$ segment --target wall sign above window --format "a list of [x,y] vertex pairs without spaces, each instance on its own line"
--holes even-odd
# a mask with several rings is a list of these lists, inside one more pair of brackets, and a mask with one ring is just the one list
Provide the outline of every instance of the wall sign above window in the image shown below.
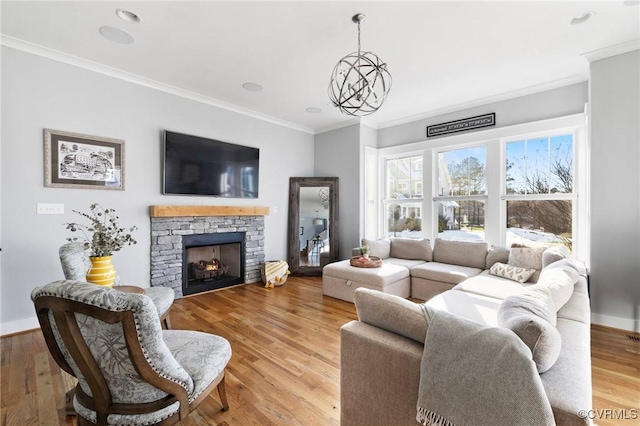
[[486,127],[495,125],[495,113],[492,113],[483,115],[429,126],[427,126],[427,137],[440,136],[446,134],[453,133]]

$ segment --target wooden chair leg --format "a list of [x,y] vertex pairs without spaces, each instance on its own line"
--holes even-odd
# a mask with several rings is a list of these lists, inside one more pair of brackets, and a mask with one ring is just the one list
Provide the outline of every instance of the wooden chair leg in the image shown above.
[[71,388],[65,395],[65,408],[66,416],[76,416],[77,414],[74,409],[73,404],[73,399],[75,392],[75,388]]
[[168,313],[167,313],[164,318],[161,319],[161,324],[162,328],[167,329],[165,330],[170,330],[171,328],[170,318]]
[[224,375],[221,381],[218,385],[217,387],[223,407],[222,410],[226,412],[229,408],[228,402],[227,400],[225,384],[225,380]]
[[75,393],[76,387],[78,384],[78,380],[73,376],[69,374],[65,371],[61,369],[61,378],[63,383],[64,389],[69,389],[65,394],[65,414],[68,416],[76,416],[76,413],[73,407],[73,400]]

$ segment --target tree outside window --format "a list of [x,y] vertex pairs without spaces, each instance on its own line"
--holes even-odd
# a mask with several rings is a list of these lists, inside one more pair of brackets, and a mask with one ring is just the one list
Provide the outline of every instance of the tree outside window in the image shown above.
[[507,199],[507,244],[536,242],[564,244],[571,249],[573,244],[574,190],[574,151],[572,134],[515,141],[506,143],[506,170],[505,179]]
[[475,147],[446,151],[438,153],[438,200],[437,204],[438,224],[438,237],[445,239],[464,240],[484,240],[486,184],[486,146]]

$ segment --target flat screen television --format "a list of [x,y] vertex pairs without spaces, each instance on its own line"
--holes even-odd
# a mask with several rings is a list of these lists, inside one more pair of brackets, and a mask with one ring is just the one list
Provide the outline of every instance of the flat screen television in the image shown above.
[[196,136],[188,135],[164,130],[163,147],[163,194],[195,195],[238,198],[258,198],[259,170],[259,149]]

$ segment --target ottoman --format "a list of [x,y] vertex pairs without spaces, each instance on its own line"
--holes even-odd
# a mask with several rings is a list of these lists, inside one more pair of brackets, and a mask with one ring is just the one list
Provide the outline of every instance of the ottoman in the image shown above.
[[351,266],[349,259],[329,264],[324,267],[322,276],[323,294],[332,297],[351,302],[354,301],[353,295],[356,288],[363,287],[384,292],[406,298],[410,297],[410,276],[409,269],[403,266],[383,262],[381,267],[377,268],[363,268]]

